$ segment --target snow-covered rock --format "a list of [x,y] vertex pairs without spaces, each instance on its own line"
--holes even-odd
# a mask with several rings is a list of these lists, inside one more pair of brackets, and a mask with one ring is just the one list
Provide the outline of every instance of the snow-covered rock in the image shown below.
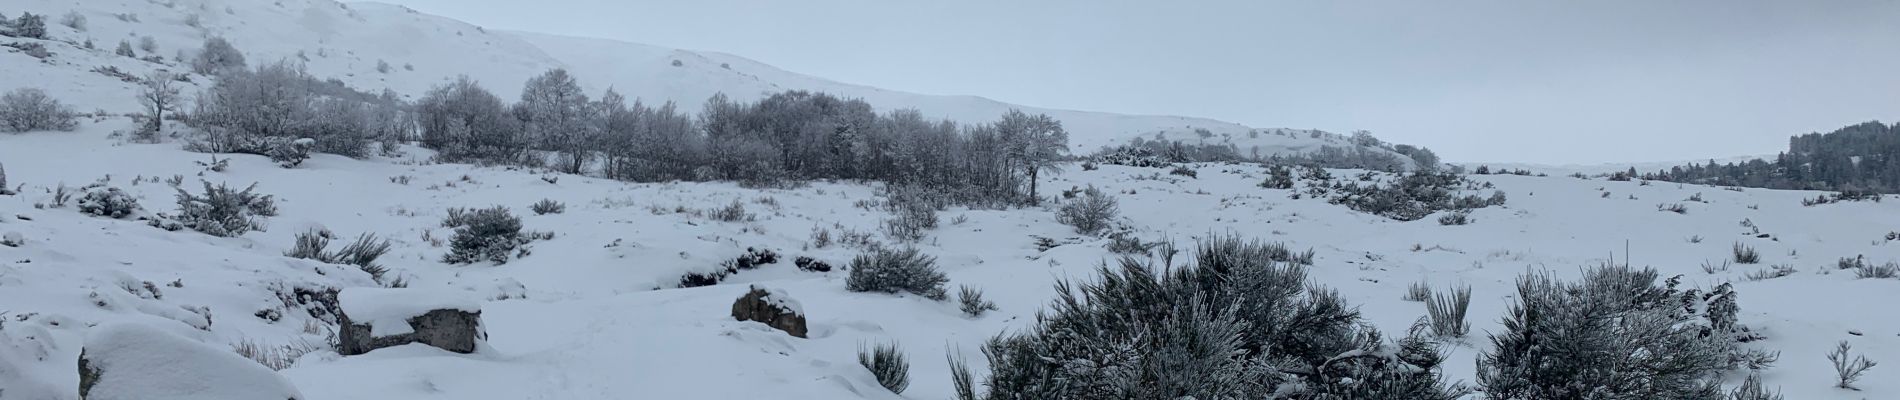
[[747,293],[736,301],[732,307],[732,316],[739,321],[753,321],[763,323],[775,329],[781,330],[795,337],[806,338],[808,333],[806,318],[802,305],[783,291],[773,288],[768,288],[757,285],[750,285]]
[[148,325],[133,323],[115,323],[93,328],[87,336],[85,346],[79,358],[80,397],[89,400],[156,400],[179,399],[216,400],[304,399],[303,395],[287,380],[273,371],[230,350],[198,342]]
[[412,343],[421,343],[457,353],[470,353],[475,350],[477,341],[485,338],[480,317],[480,303],[467,291],[396,288],[350,288],[339,293],[339,303],[342,311],[338,352],[344,355],[364,354],[372,350]]

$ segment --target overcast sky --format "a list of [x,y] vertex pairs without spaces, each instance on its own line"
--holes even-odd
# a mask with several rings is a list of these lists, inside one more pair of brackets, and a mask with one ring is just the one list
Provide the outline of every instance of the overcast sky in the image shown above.
[[1785,149],[1787,136],[1877,119],[1890,122],[1900,117],[1900,1],[1362,1],[882,1],[860,0],[743,1],[541,0],[385,0],[492,28],[605,38],[744,56],[792,71],[859,84],[920,93],[977,95],[1024,105],[1126,113],[1201,116],[1261,127],[1316,128],[1339,132],[1366,129],[1389,141],[1427,145],[1449,161],[1519,161],[1551,164],[1683,160],[1770,153]]

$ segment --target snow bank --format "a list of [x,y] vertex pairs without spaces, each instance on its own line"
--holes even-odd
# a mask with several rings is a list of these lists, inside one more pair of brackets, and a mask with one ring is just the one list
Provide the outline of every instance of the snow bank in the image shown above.
[[348,288],[338,294],[339,305],[353,323],[371,326],[373,338],[414,333],[407,320],[435,310],[449,309],[472,313],[480,311],[480,303],[467,291],[402,288]]
[[128,323],[116,323],[92,329],[86,337],[86,344],[80,363],[82,370],[91,371],[80,379],[83,395],[92,400],[138,399],[149,400],[182,399],[214,400],[301,399],[302,395],[289,381],[270,370],[229,350],[197,342],[147,325]]

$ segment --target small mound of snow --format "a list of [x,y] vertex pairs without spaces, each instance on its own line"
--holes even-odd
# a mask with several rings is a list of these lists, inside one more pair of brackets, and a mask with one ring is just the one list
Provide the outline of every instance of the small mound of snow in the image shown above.
[[171,399],[222,399],[241,400],[264,399],[302,399],[301,393],[287,380],[265,367],[228,350],[191,340],[147,325],[131,323],[116,323],[95,328],[88,333],[81,366],[97,376],[85,393],[85,398],[95,400],[134,399],[158,400]]

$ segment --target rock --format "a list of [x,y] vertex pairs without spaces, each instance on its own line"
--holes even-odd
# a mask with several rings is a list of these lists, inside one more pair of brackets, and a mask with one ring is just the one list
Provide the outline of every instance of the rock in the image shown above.
[[127,323],[117,323],[93,328],[88,334],[78,361],[80,398],[88,400],[140,399],[147,400],[190,399],[223,400],[278,399],[295,400],[305,398],[290,382],[271,370],[228,349],[202,343],[147,325]]
[[808,331],[806,319],[802,310],[802,306],[782,291],[752,285],[747,293],[736,301],[732,308],[732,314],[735,319],[742,321],[753,321],[763,323],[771,327],[785,332],[795,337],[806,338]]
[[339,293],[339,300],[341,307],[338,352],[342,355],[359,355],[377,349],[415,343],[419,343],[458,353],[473,353],[478,342],[487,338],[481,324],[479,305],[466,293],[417,289],[366,288],[352,288]]

